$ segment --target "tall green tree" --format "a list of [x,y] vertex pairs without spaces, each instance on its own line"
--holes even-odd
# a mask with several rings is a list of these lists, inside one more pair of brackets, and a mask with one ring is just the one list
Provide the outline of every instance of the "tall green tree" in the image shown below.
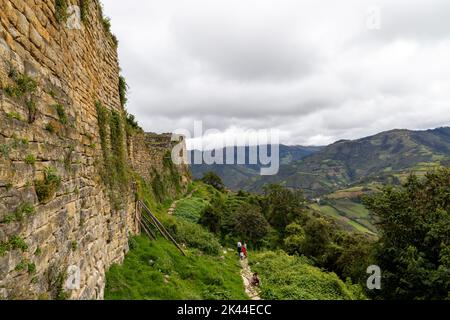
[[280,235],[280,239],[284,239],[286,232],[286,227],[300,218],[305,211],[305,200],[303,194],[300,190],[291,190],[276,184],[272,184],[264,187],[264,197],[262,205],[267,219],[271,226],[277,230]]
[[364,199],[366,206],[378,216],[378,226],[380,237],[375,254],[377,262],[382,270],[382,289],[380,293],[380,298],[391,299],[450,299],[450,168],[444,168],[435,172],[429,173],[422,180],[414,176],[410,176],[407,182],[400,188],[386,187],[380,192]]
[[237,209],[232,215],[230,220],[233,227],[233,233],[241,239],[241,241],[247,242],[254,246],[259,246],[265,237],[268,235],[270,226],[264,216],[261,212],[259,207],[252,205],[248,204],[244,204]]

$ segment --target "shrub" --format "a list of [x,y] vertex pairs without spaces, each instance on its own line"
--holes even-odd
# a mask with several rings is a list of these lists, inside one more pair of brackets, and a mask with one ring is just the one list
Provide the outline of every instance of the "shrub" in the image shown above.
[[225,188],[224,184],[221,178],[216,173],[212,172],[208,172],[206,173],[205,173],[202,179],[203,182],[212,186],[218,190],[222,192]]
[[36,193],[40,203],[44,203],[48,202],[54,195],[59,187],[60,187],[61,181],[60,177],[57,174],[55,169],[51,167],[47,167],[44,172],[44,179],[39,181],[35,181],[35,185]]
[[358,285],[347,284],[340,280],[336,274],[325,272],[311,265],[309,261],[303,257],[290,256],[281,250],[276,252],[266,252],[257,254],[253,256],[251,262],[253,271],[258,273],[261,279],[261,295],[263,299],[284,300],[344,300],[367,299],[362,292],[362,288]]
[[10,86],[5,88],[5,92],[10,96],[16,98],[21,98],[28,93],[34,93],[37,89],[37,83],[34,79],[27,75],[23,74],[18,75],[17,73],[12,73],[11,77],[15,84],[14,86]]
[[137,121],[136,120],[134,115],[129,113],[126,110],[126,128],[127,136],[131,136],[136,133],[143,133],[144,131],[139,125]]

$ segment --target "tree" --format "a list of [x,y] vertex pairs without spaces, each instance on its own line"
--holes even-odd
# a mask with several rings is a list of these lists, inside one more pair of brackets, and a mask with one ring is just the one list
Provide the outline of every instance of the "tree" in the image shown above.
[[305,232],[303,228],[300,224],[294,222],[287,226],[286,231],[286,237],[284,240],[284,248],[287,253],[292,255],[295,254],[301,255],[303,250],[302,248],[305,240]]
[[376,261],[382,270],[382,289],[380,293],[380,298],[391,299],[448,299],[450,290],[450,274],[449,270],[450,252],[450,168],[445,168],[429,173],[421,180],[414,176],[410,176],[407,182],[400,188],[386,187],[376,194],[365,198],[364,202],[369,209],[377,215],[380,237],[375,254]]
[[290,190],[279,185],[273,184],[264,187],[265,196],[262,203],[268,222],[280,233],[280,239],[283,239],[285,235],[285,230],[287,226],[298,219],[304,213],[305,205],[305,200],[301,191],[297,190]]
[[230,220],[233,228],[233,232],[236,236],[240,237],[242,241],[247,241],[255,246],[259,245],[265,236],[267,236],[269,232],[269,225],[267,221],[257,206],[247,204],[243,204],[233,213]]
[[218,234],[221,230],[223,213],[224,207],[223,203],[220,199],[216,199],[202,211],[201,216],[199,220],[199,223],[208,228],[212,232]]
[[223,182],[221,178],[215,173],[210,171],[210,172],[205,173],[202,179],[201,180],[205,183],[210,185],[217,189],[219,191],[224,191],[225,189],[224,183]]

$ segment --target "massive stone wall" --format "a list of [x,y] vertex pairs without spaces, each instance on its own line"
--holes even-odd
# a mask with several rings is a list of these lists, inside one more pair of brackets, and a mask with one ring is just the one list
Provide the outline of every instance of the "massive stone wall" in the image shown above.
[[[122,208],[116,211],[111,208],[108,193],[99,173],[101,150],[95,100],[110,110],[122,111],[119,95],[119,69],[115,43],[102,24],[98,0],[89,1],[88,20],[78,29],[71,29],[55,19],[55,0],[0,0],[0,231],[0,299],[41,298],[64,298],[65,280],[72,276],[66,273],[79,271],[79,289],[75,280],[67,295],[70,299],[102,299],[105,281],[105,269],[113,263],[121,262],[128,248],[127,235],[137,231],[132,187]],[[45,181],[45,172],[52,177],[59,177],[61,182],[49,199],[38,199],[37,192],[38,181]],[[77,5],[79,0],[72,0],[68,3]]]

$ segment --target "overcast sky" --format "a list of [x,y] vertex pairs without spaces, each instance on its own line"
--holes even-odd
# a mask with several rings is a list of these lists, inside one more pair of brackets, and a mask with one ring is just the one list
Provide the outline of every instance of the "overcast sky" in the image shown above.
[[170,132],[179,128],[192,129],[194,120],[201,120],[206,128],[216,128],[228,135],[240,135],[248,129],[280,129],[282,144],[323,145],[341,139],[358,138],[394,128],[423,129],[450,125],[450,0],[384,0],[380,1],[346,0],[132,0],[123,1],[103,0],[106,15],[112,19],[112,28],[119,40],[119,54],[122,71],[130,86],[128,110],[136,115],[141,125],[148,132]]

